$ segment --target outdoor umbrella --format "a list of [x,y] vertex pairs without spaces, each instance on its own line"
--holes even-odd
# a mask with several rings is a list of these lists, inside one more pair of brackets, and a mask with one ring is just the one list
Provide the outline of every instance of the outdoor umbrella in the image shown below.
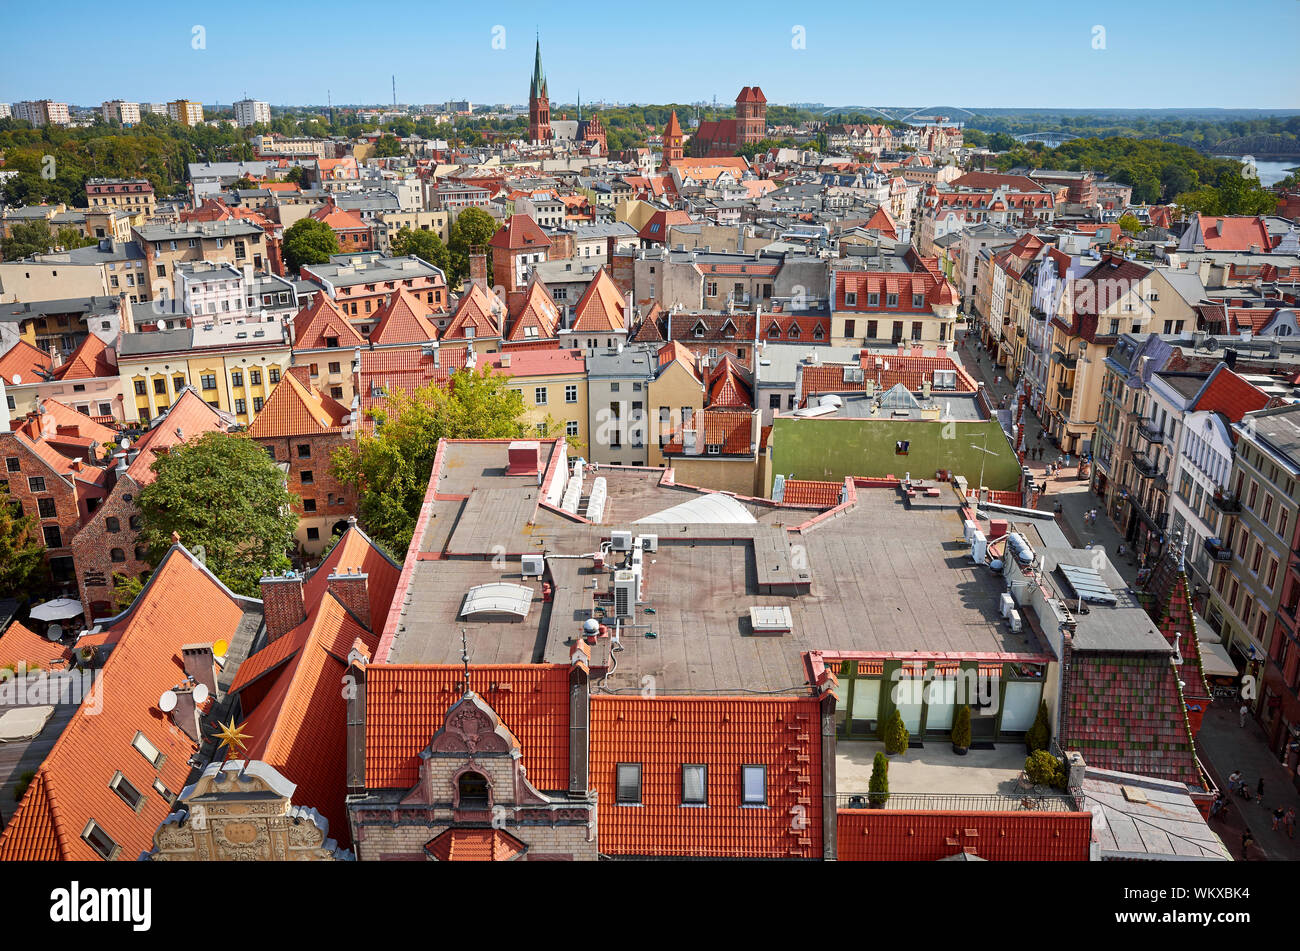
[[81,601],[65,598],[60,598],[42,604],[30,610],[30,618],[39,621],[53,621],[75,617],[83,614],[83,607]]

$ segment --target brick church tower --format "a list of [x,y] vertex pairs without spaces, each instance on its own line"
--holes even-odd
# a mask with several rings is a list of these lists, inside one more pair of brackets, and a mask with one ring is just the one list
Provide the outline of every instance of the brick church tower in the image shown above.
[[552,138],[552,131],[550,125],[550,113],[546,82],[542,68],[540,52],[540,39],[537,38],[534,70],[530,87],[529,108],[529,141],[535,144],[548,143]]
[[737,98],[735,106],[737,122],[738,142],[742,145],[760,142],[766,134],[766,98],[759,86],[747,87],[743,88]]
[[662,147],[662,166],[667,167],[673,160],[679,160],[683,158],[683,133],[674,109],[671,115],[669,122],[664,131]]

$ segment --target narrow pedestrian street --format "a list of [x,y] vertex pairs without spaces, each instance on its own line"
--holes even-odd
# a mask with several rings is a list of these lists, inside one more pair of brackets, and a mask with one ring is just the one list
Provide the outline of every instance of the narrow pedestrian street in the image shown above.
[[[1248,827],[1254,839],[1246,860],[1300,860],[1300,830],[1295,838],[1288,837],[1284,825],[1273,831],[1273,809],[1294,808],[1300,818],[1300,793],[1296,790],[1295,775],[1270,751],[1263,729],[1250,717],[1243,728],[1239,723],[1238,704],[1220,699],[1214,701],[1203,720],[1197,739],[1199,758],[1218,788],[1228,790],[1228,775],[1239,770],[1253,795],[1250,801],[1232,795],[1227,811],[1210,822],[1234,858],[1242,860],[1242,834]],[[1056,450],[1043,438],[1043,459],[1026,459],[1039,484],[1047,484],[1037,508],[1051,511],[1059,501],[1061,507],[1058,522],[1067,538],[1078,547],[1099,546],[1105,549],[1112,563],[1129,584],[1136,587],[1138,566],[1131,552],[1119,555],[1122,535],[1107,515],[1102,500],[1091,491],[1089,481],[1077,479],[1077,459],[1058,477],[1046,478],[1047,464],[1056,460]],[[995,405],[1014,407],[1015,390],[972,333],[956,352],[963,365],[977,381],[982,381]],[[1026,407],[1024,420],[1027,446],[1037,447],[1043,429],[1036,415]],[[1264,780],[1264,801],[1253,798],[1259,780]],[[1088,525],[1084,515],[1094,508],[1098,513],[1095,523]]]

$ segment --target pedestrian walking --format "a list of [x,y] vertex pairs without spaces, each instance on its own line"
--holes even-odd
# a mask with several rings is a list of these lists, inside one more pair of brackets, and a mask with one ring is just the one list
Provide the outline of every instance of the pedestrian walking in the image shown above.
[[1228,776],[1229,784],[1229,791],[1235,793],[1237,791],[1241,783],[1241,774],[1240,770],[1233,770],[1235,771]]
[[1249,711],[1249,707],[1247,703],[1243,703],[1239,710],[1239,726],[1244,729]]
[[1242,832],[1242,857],[1245,861],[1248,857],[1248,848],[1254,844],[1253,837],[1248,828],[1247,830]]
[[1277,832],[1284,819],[1284,810],[1279,806],[1273,810],[1272,819],[1272,830]]
[[1284,822],[1289,839],[1294,837],[1296,812],[1294,807],[1288,807],[1284,817]]
[[1224,811],[1228,802],[1222,790],[1221,789],[1217,794],[1210,811],[1210,818],[1214,818]]
[[1264,796],[1264,780],[1262,776],[1258,781],[1257,786],[1256,794],[1260,802],[1261,806],[1264,806],[1263,798]]

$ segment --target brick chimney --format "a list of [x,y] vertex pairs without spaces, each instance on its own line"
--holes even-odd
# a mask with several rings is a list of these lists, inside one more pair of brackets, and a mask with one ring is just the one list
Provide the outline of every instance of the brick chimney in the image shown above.
[[265,576],[260,581],[268,643],[273,642],[306,619],[302,577],[295,572],[289,571],[283,576]]
[[471,282],[478,285],[482,289],[486,291],[489,287],[487,265],[487,255],[481,248],[475,247],[469,257],[469,272]]
[[357,568],[343,568],[327,577],[327,591],[332,592],[341,604],[350,611],[367,630],[372,630],[370,606],[368,592],[368,575]]
[[188,677],[196,683],[206,686],[211,697],[216,698],[217,693],[216,670],[212,644],[186,644],[181,649],[183,668]]

